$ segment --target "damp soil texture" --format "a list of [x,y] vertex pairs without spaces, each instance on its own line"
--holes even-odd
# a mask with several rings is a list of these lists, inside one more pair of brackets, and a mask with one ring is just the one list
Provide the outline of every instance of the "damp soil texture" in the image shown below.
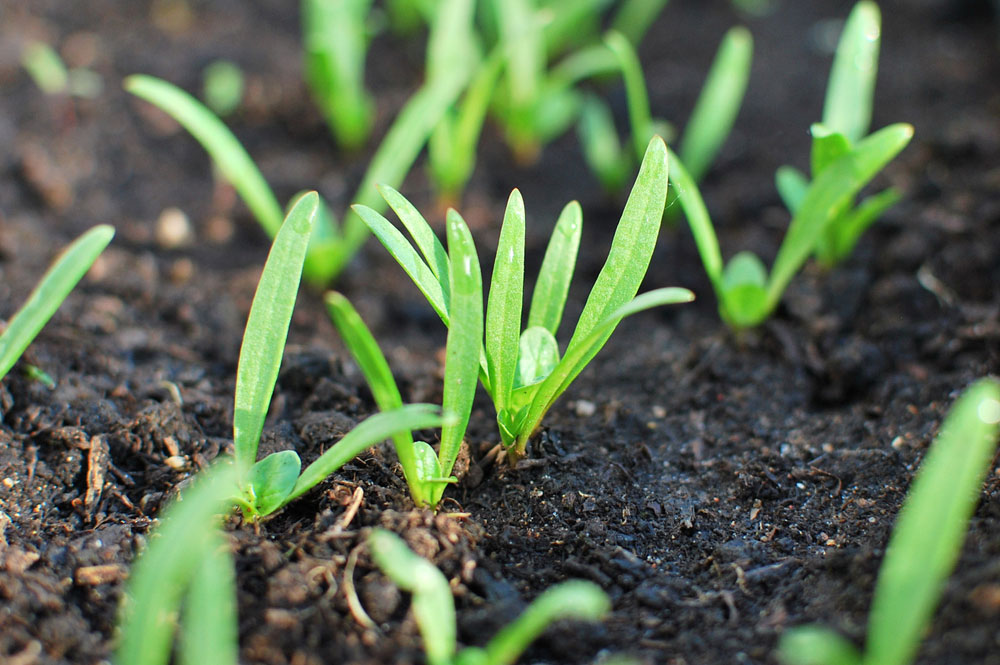
[[[543,590],[569,577],[591,579],[610,593],[614,609],[602,624],[559,623],[527,652],[525,663],[587,663],[626,653],[647,664],[773,663],[781,631],[808,622],[823,622],[860,643],[884,545],[911,479],[951,402],[975,378],[998,372],[1000,357],[1000,81],[998,26],[987,2],[884,1],[883,45],[873,126],[911,121],[916,138],[878,181],[900,187],[906,197],[867,234],[847,263],[826,274],[811,267],[796,279],[772,322],[739,339],[725,331],[687,229],[664,229],[644,289],[680,284],[697,292],[697,302],[630,318],[549,415],[520,467],[500,470],[484,460],[497,439],[493,408],[480,394],[469,425],[469,468],[436,515],[413,510],[390,447],[367,452],[256,531],[234,523],[230,530],[237,563],[241,662],[275,665],[424,662],[408,601],[372,565],[362,537],[375,524],[397,530],[452,580],[462,644],[481,644]],[[114,646],[116,613],[132,563],[164,506],[196,471],[230,448],[234,378],[243,325],[269,243],[230,189],[218,183],[201,148],[166,117],[121,91],[121,78],[136,71],[158,75],[197,92],[203,67],[219,57],[238,63],[248,77],[243,106],[229,121],[282,198],[315,187],[342,211],[372,151],[346,156],[335,148],[301,82],[297,12],[288,1],[96,0],[86,3],[40,0],[2,4],[0,31],[0,314],[8,319],[60,247],[97,222],[114,224],[118,236],[2,384],[0,447],[0,661],[17,665],[108,662]],[[655,113],[683,126],[722,33],[743,22],[755,36],[756,52],[746,104],[704,189],[726,256],[745,248],[772,259],[788,219],[772,186],[780,164],[808,165],[809,124],[819,118],[830,59],[830,42],[851,3],[779,0],[769,16],[742,17],[728,2],[670,2],[640,49]],[[560,207],[573,198],[584,205],[584,237],[567,319],[572,321],[605,257],[623,201],[604,194],[584,168],[573,133],[548,146],[533,166],[518,166],[488,125],[476,172],[460,206],[485,257],[493,250],[509,189],[521,187],[528,211],[528,265],[533,275]],[[262,450],[293,448],[308,462],[376,407],[325,316],[319,293],[305,289],[300,296]],[[919,664],[1000,664],[1000,470],[993,464],[958,564],[918,656]],[[381,340],[407,401],[439,401],[444,326],[379,245],[370,242],[338,282]],[[367,78],[378,100],[377,135],[419,82],[424,40],[382,34],[374,40]],[[93,100],[43,96],[18,65],[20,47],[31,37],[56,45],[68,64],[97,72],[104,88]],[[439,225],[443,217],[420,167],[401,188]],[[50,374],[54,388],[27,377],[28,362]],[[623,113],[623,92],[610,83],[602,92]],[[354,594],[371,622],[348,606]]]

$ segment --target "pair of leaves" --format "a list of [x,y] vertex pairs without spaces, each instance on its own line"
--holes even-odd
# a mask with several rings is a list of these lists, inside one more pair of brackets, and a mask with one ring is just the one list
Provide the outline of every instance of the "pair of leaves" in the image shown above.
[[466,648],[459,652],[457,647],[455,609],[448,580],[434,565],[416,554],[396,535],[383,529],[375,529],[369,534],[368,541],[374,561],[392,582],[412,595],[411,607],[422,637],[428,662],[433,665],[509,665],[553,622],[560,619],[597,620],[604,616],[611,607],[607,595],[593,583],[581,581],[568,581],[545,591],[516,619],[493,637],[484,648]]
[[780,660],[791,665],[906,665],[913,660],[946,580],[955,566],[970,519],[995,453],[1000,419],[1000,383],[985,378],[970,387],[955,404],[924,459],[908,493],[889,541],[876,586],[869,617],[867,641],[863,655],[848,641],[831,630],[814,625],[789,630],[783,637],[779,647]]

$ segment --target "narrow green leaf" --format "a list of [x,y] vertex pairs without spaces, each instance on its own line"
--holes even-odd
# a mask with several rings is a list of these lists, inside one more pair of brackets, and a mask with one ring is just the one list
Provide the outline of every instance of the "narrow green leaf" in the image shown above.
[[[402,398],[387,361],[371,332],[349,301],[340,293],[331,291],[326,294],[324,299],[331,319],[365,377],[376,403],[381,411],[391,411],[403,405]],[[420,482],[419,461],[414,452],[414,442],[410,430],[403,430],[392,437],[396,453],[404,472],[415,505],[423,505],[429,500]]]
[[623,186],[628,177],[633,164],[630,153],[623,151],[610,109],[605,103],[593,95],[587,95],[584,99],[578,124],[578,134],[585,159],[590,170],[595,173],[602,184],[609,192],[616,192]]
[[523,299],[525,220],[524,202],[519,191],[514,188],[508,200],[495,258],[485,320],[485,348],[493,399],[497,409],[506,408],[515,382],[518,360],[518,346],[520,337]]
[[383,216],[367,206],[356,205],[352,208],[401,266],[441,318],[445,325],[450,323],[449,308],[441,284],[430,267],[423,260],[402,233]]
[[438,5],[434,20],[435,28],[431,32],[428,39],[425,73],[427,81],[432,85],[441,79],[458,77],[469,80],[480,63],[482,56],[474,26],[474,0],[438,0]]
[[27,300],[10,320],[0,339],[0,380],[5,376],[101,253],[110,242],[114,234],[114,227],[99,224],[82,235],[62,251],[31,293]]
[[767,294],[766,290],[767,274],[766,267],[756,255],[747,250],[734,255],[727,265],[723,276],[724,296],[720,305],[720,315],[727,324],[736,329],[751,327],[759,323],[767,307]]
[[810,130],[813,138],[811,149],[811,171],[814,178],[826,168],[831,163],[851,150],[851,143],[843,134],[832,130],[819,123],[814,123]]
[[410,404],[395,410],[378,413],[366,419],[359,424],[303,471],[290,494],[286,498],[282,505],[286,505],[311,489],[366,449],[371,447],[401,431],[440,427],[444,421],[437,406],[426,404]]
[[851,152],[831,163],[812,183],[792,221],[775,260],[768,285],[768,310],[773,311],[791,279],[814,249],[818,237],[830,222],[833,215],[855,196],[879,171],[907,145],[913,134],[913,126],[900,123],[885,128],[859,141]]
[[902,198],[902,194],[893,187],[865,199],[855,208],[846,215],[836,221],[831,227],[835,232],[836,241],[833,252],[832,260],[824,260],[824,256],[819,256],[821,263],[828,266],[832,265],[842,260],[851,254],[861,235],[887,210],[894,205]]
[[818,626],[804,626],[790,629],[781,636],[777,656],[784,665],[861,665],[861,655],[853,644],[832,630]]
[[[650,142],[635,182],[616,230],[608,257],[589,295],[566,353],[583,339],[587,338],[594,327],[635,296],[646,272],[657,238],[665,204],[668,178],[667,165],[667,149],[661,138],[655,136]],[[606,332],[610,337],[613,327]]]
[[512,665],[529,645],[542,634],[552,622],[562,619],[571,619],[595,621],[605,616],[611,607],[610,600],[605,592],[590,581],[572,580],[557,585],[547,590],[532,602],[520,616],[494,636],[485,647],[489,665]]
[[236,381],[234,419],[234,438],[236,459],[241,468],[248,469],[256,462],[257,448],[280,365],[289,326],[297,295],[304,260],[319,202],[319,196],[314,192],[302,197],[290,212],[276,235],[260,278],[249,315],[241,348]]
[[792,166],[782,166],[777,169],[775,175],[775,182],[779,195],[787,209],[794,215],[798,210],[805,196],[809,186],[809,180],[802,172]]
[[905,500],[889,541],[872,602],[864,660],[865,665],[905,665],[912,661],[939,598],[944,583],[954,567],[961,549],[972,513],[978,501],[982,485],[994,457],[1000,420],[1000,383],[986,378],[974,384],[955,404],[923,461]]
[[555,336],[560,324],[577,257],[582,231],[582,210],[578,202],[572,201],[563,208],[549,241],[533,294],[528,320],[528,327],[542,326]]
[[269,455],[252,466],[244,482],[243,494],[246,501],[251,507],[253,514],[265,516],[277,510],[283,503],[292,490],[297,480],[301,467],[301,462],[297,453],[291,450],[285,450]]
[[[617,58],[624,82],[634,150],[637,158],[647,152],[642,161],[645,165],[654,136],[653,124],[644,76],[638,56],[632,44],[625,36],[612,30],[604,37],[604,42]],[[666,155],[664,150],[663,161],[664,177],[666,177]]]
[[31,40],[24,46],[21,57],[21,64],[25,69],[42,92],[49,95],[65,94],[69,89],[70,75],[61,57],[52,47],[43,42]]
[[180,124],[202,145],[225,178],[232,184],[259,223],[272,237],[277,233],[283,218],[281,207],[266,181],[246,151],[229,129],[208,109],[192,96],[174,85],[154,77],[143,75],[132,75],[125,79],[124,86],[127,91],[151,103],[170,115]]
[[538,383],[547,377],[559,363],[559,351],[555,337],[545,327],[535,326],[527,329],[523,332],[520,338],[517,362],[517,374],[515,382],[515,388],[520,388]]
[[[442,408],[445,413],[453,416],[455,421],[442,427],[439,457],[442,474],[446,476],[450,474],[461,446],[471,412],[476,386],[484,332],[481,270],[477,253],[471,234],[465,222],[456,211],[449,209],[446,222],[450,263],[451,293],[451,322],[447,336]],[[440,491],[434,498],[434,504],[440,499]]]
[[448,255],[440,241],[428,222],[410,202],[391,186],[379,185],[378,191],[403,224],[433,274],[441,285],[442,291],[445,295],[444,302],[448,303],[448,284],[449,280]]
[[522,453],[528,439],[551,406],[602,348],[614,329],[623,318],[656,306],[689,302],[695,298],[689,290],[675,287],[668,287],[647,292],[622,305],[591,329],[590,333],[576,344],[570,346],[551,374],[539,385],[526,415],[522,431],[518,433],[517,449]]
[[232,498],[237,490],[238,469],[229,460],[217,462],[207,471],[199,474],[182,494],[183,501],[173,501],[161,515],[159,525],[149,537],[149,543],[132,568],[124,596],[119,621],[121,634],[113,661],[118,665],[165,665],[169,662],[182,598],[206,555],[218,543],[216,531],[220,516],[232,508]]
[[206,541],[203,557],[195,570],[183,601],[182,630],[178,658],[180,665],[238,665],[238,634],[236,576],[228,541],[221,533],[216,532]]
[[873,2],[863,1],[857,3],[848,18],[838,45],[828,84],[823,115],[823,124],[844,135],[853,143],[861,139],[867,132],[871,119],[875,82],[878,64],[881,30],[881,20],[878,6]]
[[723,262],[719,245],[707,208],[696,184],[675,154],[669,150],[670,168],[670,181],[674,186],[678,199],[686,217],[707,275],[711,282],[717,298],[721,303],[724,294],[723,275]]
[[729,30],[724,37],[684,132],[679,151],[691,177],[696,181],[700,181],[712,163],[732,129],[741,106],[749,78],[753,49],[753,40],[749,31],[741,27],[736,27]]
[[413,594],[411,607],[423,640],[425,654],[430,665],[449,665],[455,656],[456,644],[456,622],[453,597],[446,577],[432,564],[416,554],[396,535],[383,529],[373,529],[368,538],[372,556],[379,568],[400,588]]

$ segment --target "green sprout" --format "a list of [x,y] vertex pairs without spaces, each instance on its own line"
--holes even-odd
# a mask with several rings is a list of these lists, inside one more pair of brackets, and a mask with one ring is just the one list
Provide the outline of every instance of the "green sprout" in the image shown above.
[[340,146],[349,150],[358,149],[368,140],[373,126],[375,103],[364,85],[365,61],[369,38],[366,24],[373,0],[303,0],[301,5],[305,62],[305,77],[317,105],[320,109]]
[[227,537],[220,530],[221,519],[233,508],[232,491],[240,474],[231,460],[223,460],[197,475],[189,487],[166,508],[145,549],[139,556],[130,574],[119,617],[121,633],[113,661],[117,665],[166,665],[170,662],[175,634],[180,628],[181,638],[176,660],[181,665],[237,665],[238,637],[235,572]]
[[244,76],[242,71],[235,63],[225,60],[215,60],[203,69],[203,96],[208,107],[221,118],[230,115],[240,106],[244,90]]
[[241,348],[236,380],[234,416],[234,449],[237,466],[244,471],[235,500],[248,517],[257,518],[274,512],[309,490],[364,450],[403,430],[435,427],[442,424],[442,419],[431,405],[410,405],[372,416],[361,423],[302,471],[298,453],[290,450],[276,452],[257,462],[258,445],[278,374],[307,247],[319,206],[319,197],[314,191],[299,197],[276,236],[263,270],[251,308]]
[[694,295],[684,288],[660,288],[635,297],[655,247],[666,196],[667,180],[667,148],[660,137],[652,138],[613,239],[608,258],[591,291],[569,343],[561,357],[555,336],[561,320],[582,231],[581,207],[574,201],[565,207],[552,234],[535,287],[526,328],[522,331],[525,216],[522,195],[515,189],[508,201],[496,256],[485,317],[482,313],[482,283],[476,250],[466,223],[454,209],[447,212],[447,253],[424,218],[397,191],[385,186],[379,189],[410,234],[417,249],[385,217],[361,205],[354,209],[416,284],[450,331],[478,347],[478,362],[470,362],[464,374],[476,375],[494,402],[500,434],[511,462],[525,456],[527,442],[549,409],[599,351],[624,317],[655,306],[691,301]]
[[85,68],[67,68],[60,56],[52,47],[43,42],[31,41],[24,47],[21,58],[22,65],[42,92],[48,95],[70,95],[81,98],[93,99],[99,95],[103,86],[101,78],[96,72]]
[[860,140],[850,151],[838,156],[809,184],[795,212],[769,273],[760,258],[748,251],[738,252],[724,266],[717,238],[706,207],[696,185],[679,159],[672,155],[671,180],[677,191],[679,202],[687,218],[705,269],[717,298],[721,318],[733,329],[738,330],[757,326],[767,319],[776,309],[788,284],[814,250],[821,235],[834,221],[838,213],[909,141],[913,133],[913,126],[896,123]]
[[[866,135],[870,126],[881,36],[881,21],[878,6],[873,2],[863,1],[856,4],[846,23],[838,45],[827,89],[822,122],[812,125],[811,173],[815,181],[840,157],[854,150]],[[834,209],[833,219],[819,235],[814,254],[821,265],[831,268],[851,254],[861,235],[889,208],[901,199],[901,193],[893,187],[865,198],[856,206],[854,195]],[[809,179],[794,167],[782,166],[776,173],[776,185],[786,206],[794,215],[802,204],[809,186]]]
[[791,629],[781,638],[778,655],[787,665],[906,665],[912,662],[941,594],[945,582],[955,565],[981,488],[994,457],[1000,420],[1000,382],[986,378],[970,387],[953,407],[920,467],[905,500],[889,541],[876,585],[868,622],[867,641],[863,653],[834,631],[818,626],[808,626]]
[[110,242],[114,234],[113,226],[99,225],[86,232],[64,250],[44,275],[27,300],[8,323],[0,338],[0,380],[6,375],[101,253]]
[[[247,152],[221,120],[188,93],[161,79],[144,75],[131,75],[124,80],[125,89],[169,114],[191,134],[209,154],[222,176],[232,184],[262,228],[273,238],[284,217],[277,198]],[[377,149],[352,200],[377,209],[384,209],[384,204],[375,187],[375,183],[401,184],[434,128],[465,87],[469,73],[464,68],[440,69],[441,75],[430,78],[413,94],[401,110]],[[339,274],[368,237],[368,227],[353,215],[348,215],[340,226],[329,207],[324,203],[306,257],[304,272],[307,281],[318,286],[326,285]],[[439,40],[448,23],[442,17],[432,24],[430,41]]]
[[384,529],[373,529],[367,540],[375,563],[392,582],[412,595],[411,608],[421,634],[428,663],[434,665],[512,665],[528,646],[554,621],[568,619],[596,621],[602,618],[611,607],[607,595],[593,583],[579,580],[567,581],[547,590],[528,606],[520,616],[501,630],[483,647],[467,647],[459,651],[457,647],[456,615],[450,586],[447,579],[436,566],[414,553],[398,536]]

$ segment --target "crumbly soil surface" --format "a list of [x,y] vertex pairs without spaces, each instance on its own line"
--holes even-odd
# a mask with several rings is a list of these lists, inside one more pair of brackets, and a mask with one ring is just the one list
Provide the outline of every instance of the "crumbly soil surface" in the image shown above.
[[[757,332],[736,338],[723,328],[688,230],[664,228],[645,286],[687,285],[698,302],[630,318],[549,415],[520,467],[501,470],[483,460],[497,439],[491,404],[480,394],[468,432],[471,466],[437,515],[413,510],[390,447],[367,452],[269,522],[229,527],[238,569],[241,661],[268,664],[424,662],[408,601],[374,569],[362,538],[376,524],[394,529],[452,579],[462,644],[482,644],[546,587],[569,578],[593,579],[611,594],[614,610],[601,624],[559,624],[534,645],[522,662],[585,663],[624,653],[647,663],[775,663],[776,640],[788,626],[821,621],[860,643],[884,545],[912,477],[953,399],[976,378],[998,372],[1000,353],[1000,64],[997,23],[985,2],[885,1],[883,49],[873,127],[904,120],[916,125],[916,139],[879,180],[902,188],[906,198],[867,234],[848,263],[826,274],[811,266],[795,280],[775,318]],[[288,2],[40,1],[3,5],[0,42],[0,315],[8,319],[60,247],[97,222],[116,225],[117,238],[2,384],[0,436],[0,661],[16,665],[107,662],[114,647],[116,612],[133,560],[163,507],[193,473],[230,447],[233,385],[242,330],[268,243],[231,190],[216,182],[201,148],[172,122],[120,90],[123,75],[153,73],[197,91],[203,66],[221,56],[237,62],[249,77],[244,107],[229,121],[283,199],[303,188],[317,188],[343,211],[371,153],[344,155],[333,145],[300,80],[297,15]],[[683,127],[717,43],[728,26],[745,22],[757,39],[752,81],[737,127],[704,187],[726,256],[745,248],[772,259],[788,220],[772,185],[776,166],[808,164],[808,125],[819,118],[830,58],[829,41],[850,2],[781,2],[769,17],[740,17],[727,2],[676,1],[670,3],[641,48],[654,111]],[[518,166],[488,125],[475,175],[461,205],[488,267],[506,196],[520,186],[528,207],[528,273],[536,271],[558,209],[575,197],[584,207],[584,237],[567,319],[573,321],[605,257],[623,200],[604,194],[584,168],[572,134],[547,147],[536,165]],[[293,448],[309,462],[375,409],[371,396],[323,313],[319,291],[301,292],[261,452]],[[1000,470],[993,464],[958,564],[918,656],[919,664],[1000,664]],[[337,285],[354,301],[383,345],[407,401],[439,401],[444,327],[379,245],[370,242]],[[378,135],[418,82],[424,37],[377,36],[367,78],[378,97]],[[93,101],[43,96],[17,65],[20,45],[31,36],[57,45],[68,63],[100,73],[105,91]],[[419,168],[402,188],[436,224],[443,217]],[[45,369],[56,387],[27,378],[27,364]],[[621,113],[622,90],[604,89]],[[371,622],[347,602],[355,595]]]

